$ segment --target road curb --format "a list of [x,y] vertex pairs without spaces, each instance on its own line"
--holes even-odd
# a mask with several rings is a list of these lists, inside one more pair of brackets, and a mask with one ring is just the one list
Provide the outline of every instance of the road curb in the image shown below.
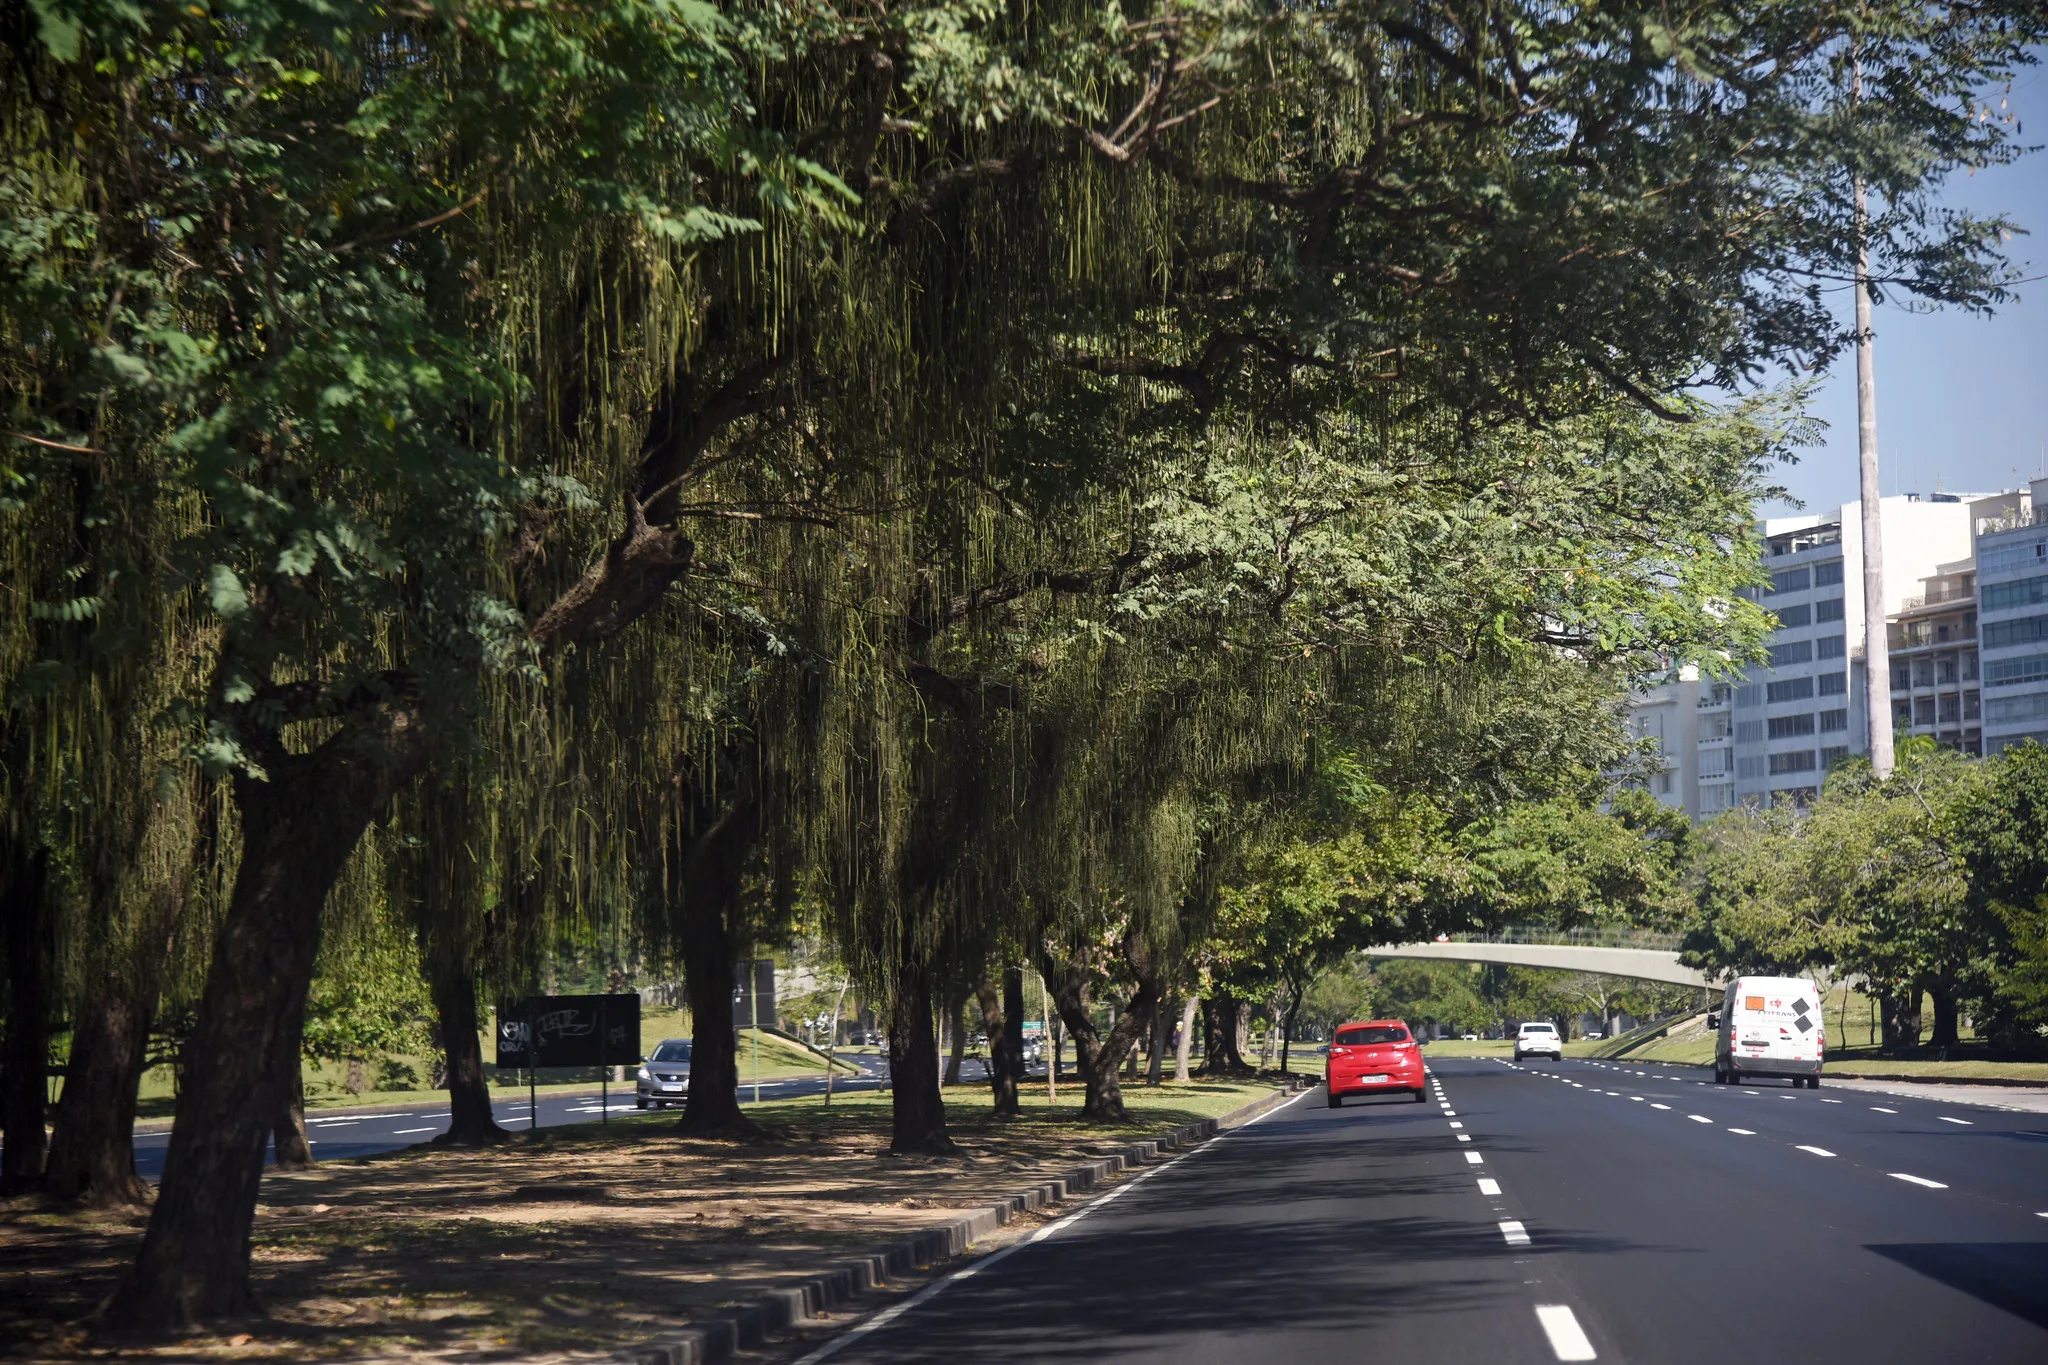
[[1912,1084],[1995,1087],[2038,1090],[2048,1090],[2048,1081],[2001,1077],[1929,1076],[1825,1070],[1824,1077],[1829,1078],[1871,1081],[1900,1082]]
[[1018,1193],[983,1206],[965,1216],[894,1241],[873,1253],[843,1260],[822,1271],[772,1288],[748,1306],[621,1350],[614,1358],[640,1365],[716,1365],[741,1349],[758,1345],[770,1334],[797,1325],[811,1316],[885,1284],[892,1274],[903,1274],[958,1255],[1023,1212],[1038,1210],[1090,1189],[1107,1178],[1170,1151],[1194,1146],[1251,1120],[1287,1101],[1295,1091],[1278,1087],[1272,1094],[1219,1117],[1183,1125],[1159,1137],[1131,1142]]

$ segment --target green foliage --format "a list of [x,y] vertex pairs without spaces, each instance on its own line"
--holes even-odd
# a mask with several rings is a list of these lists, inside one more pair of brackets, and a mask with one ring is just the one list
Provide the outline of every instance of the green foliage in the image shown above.
[[[419,954],[411,935],[380,916],[360,933],[328,944],[307,999],[302,1047],[305,1057],[317,1061],[385,1061],[433,1053],[433,1011],[421,975]],[[392,1084],[382,1088],[418,1088]]]

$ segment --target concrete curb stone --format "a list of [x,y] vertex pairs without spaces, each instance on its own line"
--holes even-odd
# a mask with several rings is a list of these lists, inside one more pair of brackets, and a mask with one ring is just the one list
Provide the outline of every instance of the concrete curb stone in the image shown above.
[[1024,1191],[983,1206],[965,1216],[894,1241],[872,1253],[845,1260],[812,1275],[772,1288],[750,1305],[621,1350],[615,1358],[638,1365],[716,1365],[740,1349],[759,1345],[766,1337],[886,1283],[891,1275],[900,1275],[961,1254],[1022,1212],[1038,1210],[1095,1187],[1108,1177],[1172,1151],[1196,1145],[1264,1113],[1297,1093],[1289,1086],[1222,1116],[1183,1125],[1160,1137],[1127,1143]]

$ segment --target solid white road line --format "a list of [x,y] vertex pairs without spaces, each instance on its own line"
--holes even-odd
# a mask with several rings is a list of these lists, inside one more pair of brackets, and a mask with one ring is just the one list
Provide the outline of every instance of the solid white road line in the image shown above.
[[1899,1112],[1893,1109],[1875,1106],[1871,1106],[1872,1111],[1887,1114],[1895,1115]]
[[1831,1158],[1835,1156],[1833,1152],[1816,1146],[1804,1145],[1798,1145],[1798,1149],[1820,1157]]
[[1561,1361],[1591,1361],[1597,1359],[1597,1354],[1569,1306],[1563,1305],[1537,1305],[1535,1311],[1556,1357]]
[[1469,1164],[1483,1164],[1483,1155],[1475,1151],[1469,1151],[1464,1154]]
[[1755,1135],[1755,1131],[1736,1127],[1730,1127],[1727,1131],[1735,1134],[1744,1135]]
[[1513,1246],[1525,1246],[1530,1244],[1531,1238],[1520,1221],[1506,1220],[1499,1223],[1499,1227],[1508,1245]]
[[1949,1187],[1945,1184],[1906,1173],[1891,1173],[1893,1178],[1922,1187],[1933,1189],[1945,1189]]
[[1972,1121],[1946,1116],[1936,1116],[1942,1121],[1963,1126],[1974,1126]]
[[[330,1121],[322,1123],[315,1131],[325,1131],[341,1127],[350,1126],[359,1121],[354,1120],[340,1122]],[[307,1120],[309,1126],[320,1121],[312,1120]]]
[[1693,1121],[1707,1124],[1711,1124],[1712,1120],[1706,1116],[1694,1114],[1689,1114],[1687,1117]]
[[[1490,1197],[1500,1196],[1501,1188],[1497,1180],[1489,1178],[1481,1178],[1477,1181],[1481,1194]],[[2048,1217],[2045,1213],[2043,1217]]]

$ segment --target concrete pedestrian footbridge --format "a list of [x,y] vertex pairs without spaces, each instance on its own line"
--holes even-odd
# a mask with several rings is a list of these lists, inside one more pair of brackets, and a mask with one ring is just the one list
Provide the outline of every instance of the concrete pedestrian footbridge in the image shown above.
[[1705,988],[1720,984],[1701,970],[1679,963],[1679,935],[1630,930],[1561,930],[1532,928],[1510,929],[1490,934],[1453,935],[1432,941],[1368,948],[1367,957],[1488,963],[1581,972]]

